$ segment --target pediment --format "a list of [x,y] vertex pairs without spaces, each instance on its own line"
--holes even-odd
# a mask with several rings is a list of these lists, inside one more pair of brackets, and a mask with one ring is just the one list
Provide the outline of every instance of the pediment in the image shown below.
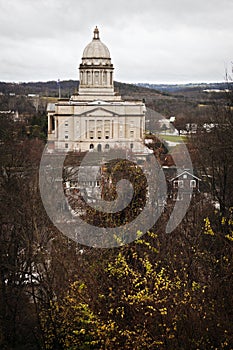
[[111,110],[110,112],[107,108],[100,107],[96,108],[96,107],[92,109],[85,113],[84,114],[88,117],[112,117],[116,115],[117,115],[114,111],[114,114]]

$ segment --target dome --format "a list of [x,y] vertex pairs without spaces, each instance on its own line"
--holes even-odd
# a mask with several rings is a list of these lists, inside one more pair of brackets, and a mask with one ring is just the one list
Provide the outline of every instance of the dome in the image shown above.
[[99,37],[99,31],[97,27],[96,27],[94,31],[94,36],[92,42],[88,44],[84,50],[82,59],[89,58],[105,58],[110,59],[110,53],[106,45],[102,43]]

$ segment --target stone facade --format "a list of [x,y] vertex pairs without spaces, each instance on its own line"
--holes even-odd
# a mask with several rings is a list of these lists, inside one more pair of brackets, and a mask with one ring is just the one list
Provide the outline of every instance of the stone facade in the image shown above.
[[54,149],[64,151],[103,151],[117,147],[130,148],[136,151],[143,151],[144,147],[139,147],[143,140],[145,128],[145,115],[146,109],[144,104],[140,101],[123,101],[119,95],[114,91],[113,78],[113,67],[108,48],[100,41],[98,28],[95,28],[92,42],[84,49],[82,60],[79,68],[80,82],[78,93],[74,94],[69,100],[59,100],[54,107],[48,105],[48,141],[50,149]]

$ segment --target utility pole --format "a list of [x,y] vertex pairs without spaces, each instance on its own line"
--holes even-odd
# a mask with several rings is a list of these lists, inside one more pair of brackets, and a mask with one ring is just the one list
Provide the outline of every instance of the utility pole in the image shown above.
[[61,97],[61,89],[60,84],[60,80],[59,78],[57,84],[58,84],[59,96],[59,100]]

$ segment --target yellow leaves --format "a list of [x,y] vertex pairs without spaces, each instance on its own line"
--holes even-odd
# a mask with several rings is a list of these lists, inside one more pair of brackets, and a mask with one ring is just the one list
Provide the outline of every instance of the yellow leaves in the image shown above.
[[208,217],[204,219],[204,224],[205,222],[204,227],[204,234],[205,234],[209,235],[214,236],[214,233],[211,227],[209,218]]
[[[233,224],[232,212],[232,208],[230,208],[229,213],[230,217],[222,216],[224,217],[218,218],[221,220],[220,223],[222,227],[220,230],[220,232],[218,232],[221,237],[226,239],[231,242],[233,242],[233,232],[232,228]],[[208,217],[204,219],[204,226],[203,230],[204,234],[210,235],[214,237],[215,233],[211,225],[209,218]]]
[[72,283],[70,287],[70,291],[69,295],[73,293],[76,293],[78,290],[78,292],[82,292],[82,289],[83,291],[86,287],[85,283],[81,282],[80,284],[80,281],[76,281]]
[[[50,308],[43,311],[41,317],[42,325],[44,332],[46,345],[46,349],[54,349],[54,341],[59,340],[61,348],[67,349],[76,348],[74,349],[92,348],[91,345],[95,345],[96,348],[99,348],[99,338],[97,330],[101,325],[101,321],[92,311],[88,302],[85,302],[86,285],[77,281],[72,284],[67,292],[66,296],[58,301],[50,303]],[[53,332],[55,328],[57,332]]]
[[203,286],[202,289],[202,293],[205,293],[207,286]]
[[155,344],[158,345],[163,345],[165,343],[161,341],[156,341]]
[[192,291],[195,291],[200,289],[201,288],[200,284],[196,283],[198,282],[193,281],[192,284]]
[[118,315],[122,318],[124,318],[125,314],[125,311],[123,306],[120,306],[116,308],[115,311],[116,315]]
[[157,311],[155,307],[151,305],[147,305],[149,306],[146,306],[146,308],[154,312],[156,312]]
[[118,246],[123,246],[124,244],[124,242],[122,238],[115,234],[113,236]]
[[233,219],[231,218],[229,219],[228,220],[228,225],[233,226]]
[[153,270],[153,266],[149,260],[150,259],[143,259],[142,263],[146,270],[146,274],[150,274]]
[[86,330],[83,328],[79,330],[74,330],[73,332],[75,335],[84,334],[86,333]]
[[174,339],[175,337],[175,335],[173,334],[169,334],[168,339]]
[[[138,239],[134,242],[137,244],[139,244],[144,246],[150,250],[151,251],[155,253],[158,253],[158,249],[153,245],[149,242],[148,243],[145,239],[141,238],[139,239],[140,236],[139,236],[137,232],[137,235]],[[147,231],[148,236],[154,239],[158,238],[158,235],[154,233],[148,232]],[[139,230],[138,232],[140,232]]]
[[[136,243],[126,249],[122,247],[100,265],[106,279],[103,284],[98,285],[98,278],[93,285],[97,286],[95,293],[83,283],[75,282],[70,288],[61,304],[53,304],[54,317],[47,320],[47,338],[52,337],[53,329],[50,320],[59,323],[57,327],[60,336],[64,338],[64,349],[115,349],[122,348],[123,343],[125,349],[163,349],[165,343],[169,342],[169,348],[176,349],[176,340],[182,329],[182,325],[188,322],[189,313],[201,315],[203,318],[207,317],[201,305],[205,303],[204,297],[205,287],[195,274],[196,280],[191,283],[189,266],[185,261],[181,266],[174,264],[169,265],[160,260],[152,252],[154,235],[148,233],[150,243],[140,237]],[[214,234],[208,217],[205,221],[205,229],[210,236]],[[177,259],[185,257],[181,251],[177,250]],[[193,253],[197,254],[196,247],[190,245]],[[52,340],[48,340],[51,345]]]
[[147,233],[149,237],[153,238],[155,238],[153,239],[158,238],[158,234],[157,234],[153,232],[148,231]]
[[227,219],[226,217],[222,217],[221,222],[222,226],[227,226],[225,225],[232,226],[233,226],[233,218],[231,217]]
[[159,310],[160,314],[163,315],[167,315],[167,308],[165,307],[160,309]]
[[99,299],[105,299],[105,295],[104,294],[100,294],[98,295]]
[[125,257],[120,253],[119,253],[116,259],[113,263],[109,263],[106,269],[110,274],[111,275],[120,278],[124,276],[128,276],[129,272],[130,274],[130,269]]
[[230,234],[225,235],[225,237],[229,240],[233,242],[233,231],[231,230]]
[[137,238],[141,237],[142,235],[142,231],[138,230],[136,233]]

